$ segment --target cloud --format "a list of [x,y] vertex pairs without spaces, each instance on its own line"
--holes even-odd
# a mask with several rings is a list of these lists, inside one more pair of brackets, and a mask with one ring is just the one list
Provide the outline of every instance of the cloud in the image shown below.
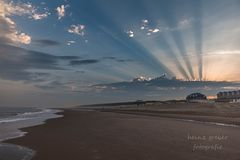
[[110,56],[106,56],[108,57],[103,57],[103,59],[109,60],[113,60],[117,62],[131,62],[134,60],[128,59],[123,59],[116,57]]
[[133,60],[129,59],[116,59],[117,62],[133,62]]
[[193,21],[193,19],[191,18],[184,18],[186,19],[179,20],[176,27],[169,30],[175,31],[173,30],[183,30],[188,28],[192,25]]
[[10,45],[0,44],[0,78],[3,79],[18,81],[18,80],[29,81],[34,81],[38,79],[37,77],[44,77],[47,75],[45,74],[41,74],[34,72],[28,71],[31,70],[65,70],[65,68],[64,67],[59,65],[60,60],[61,61],[66,61],[68,62],[75,59],[79,59],[79,57],[75,56],[56,56],[46,53],[29,50],[18,47],[12,46]]
[[161,30],[157,28],[153,28],[155,29],[148,29],[147,35],[149,35],[160,32]]
[[46,83],[47,84],[43,84],[39,85],[40,84],[35,85],[35,87],[45,90],[61,88],[62,89],[66,87],[65,84],[66,86],[66,84],[56,80],[55,81],[51,81]]
[[229,87],[235,88],[240,87],[240,83],[238,82],[217,81],[185,81],[174,78],[170,79],[162,76],[161,77],[153,78],[149,78],[141,77],[137,79],[137,78],[131,81],[127,81],[114,83],[104,84],[92,85],[95,87],[104,87],[104,91],[111,91],[113,87],[115,91],[116,90],[119,90],[128,92],[143,91],[140,93],[150,91],[155,92],[155,91],[159,92],[161,89],[161,91],[165,91],[167,92],[171,90],[186,90],[184,91],[191,90],[197,90],[195,91],[202,90],[206,91],[209,90],[217,90],[221,89],[223,90]]
[[148,28],[148,22],[150,22],[146,19],[143,19],[142,22],[140,29],[143,30],[147,28]]
[[[55,92],[57,90],[59,90],[67,92],[76,92],[81,93],[79,92],[86,93],[92,92],[96,91],[96,89],[94,89],[98,87],[93,87],[92,84],[88,84],[90,83],[77,80],[79,81],[75,81],[57,80],[51,80],[44,83],[38,84],[37,84],[34,86],[43,90],[47,90],[52,91],[54,88]],[[86,72],[82,71],[81,71],[77,73],[80,73],[82,74]]]
[[37,84],[34,86],[43,90],[49,90],[49,91],[54,89],[55,91],[58,90],[69,92],[83,92],[85,93],[91,90],[91,87],[86,85],[85,83],[85,85],[81,85],[81,83],[77,82],[68,81],[60,80],[51,80],[53,81],[49,81],[45,83],[39,84]]
[[59,20],[65,16],[65,12],[66,6],[62,5],[56,8],[56,9],[58,17]]
[[38,12],[38,11],[35,6],[34,6],[30,3],[13,3],[13,1],[8,2],[4,1],[3,1],[1,5],[3,5],[3,11],[6,16],[18,15],[19,16],[27,15],[29,19],[30,18],[36,20],[40,20],[47,17],[50,13],[49,13],[46,11],[43,13]]
[[142,20],[143,24],[148,24],[148,20],[146,19],[144,19]]
[[28,35],[24,33],[20,33],[16,32],[7,36],[8,37],[14,42],[22,43],[25,44],[29,44],[31,41],[31,37]]
[[[186,19],[182,19],[178,21],[175,27],[162,26],[160,25],[154,26],[150,26],[149,24],[149,20],[145,19],[144,18],[141,22],[140,29],[142,32],[146,32],[144,33],[149,36],[157,33],[165,32],[169,32],[174,31],[187,29],[187,28],[191,27],[192,24],[194,20],[193,18],[184,18]],[[129,37],[134,37],[135,35],[133,31],[131,30],[130,30],[125,33],[127,33]]]
[[49,13],[45,11],[44,13],[39,13],[35,7],[30,3],[15,3],[12,1],[5,1],[1,0],[0,3],[0,41],[1,43],[10,44],[29,44],[31,41],[31,37],[27,34],[18,30],[17,27],[16,23],[14,21],[11,17],[12,16],[21,16],[25,15],[32,19],[37,20],[39,20],[45,18],[49,15]]
[[29,44],[31,41],[31,37],[28,35],[17,30],[16,24],[13,20],[8,17],[5,16],[5,14],[0,14],[0,42],[2,43],[6,43],[10,44],[15,43]]
[[125,33],[129,34],[127,35],[132,38],[133,36],[134,38],[134,32],[131,30],[130,30]]
[[87,59],[85,60],[74,60],[70,61],[70,65],[84,65],[97,63],[100,61],[96,59]]
[[75,71],[75,73],[79,73],[84,74],[86,72],[84,71],[77,71],[79,70]]
[[44,46],[42,47],[56,46],[62,44],[60,42],[52,40],[46,39],[41,39],[39,40],[33,40],[33,42],[35,45]]
[[78,34],[76,35],[84,36],[85,34],[85,25],[79,24],[77,25],[71,25],[68,30],[69,33]]
[[66,60],[73,60],[80,59],[82,57],[76,56],[58,56],[59,59]]
[[69,46],[77,42],[70,40],[72,41],[67,41],[67,45]]
[[47,17],[50,13],[47,13],[37,14],[36,13],[32,15],[32,18],[35,20],[40,20]]
[[105,59],[113,60],[118,59],[116,57],[112,56],[107,56],[105,57],[102,58]]
[[141,28],[141,30],[146,32],[146,35],[150,36],[151,35],[162,31],[159,26],[159,29],[158,27],[152,28],[154,27],[149,27],[149,20],[145,19],[143,19],[141,23],[140,30]]
[[156,33],[160,31],[160,29],[156,28],[151,31],[154,33]]

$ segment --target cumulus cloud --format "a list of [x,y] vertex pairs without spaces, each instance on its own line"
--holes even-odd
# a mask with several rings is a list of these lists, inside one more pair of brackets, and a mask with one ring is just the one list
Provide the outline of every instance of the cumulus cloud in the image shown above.
[[156,28],[151,31],[154,33],[160,32],[160,29]]
[[1,43],[12,44],[18,44],[20,43],[25,44],[29,44],[31,41],[31,37],[25,33],[22,32],[17,29],[17,25],[11,17],[12,16],[21,16],[25,15],[32,19],[37,20],[39,20],[45,18],[49,15],[49,13],[45,11],[45,13],[39,13],[35,7],[30,3],[15,3],[11,1],[3,1],[1,0],[0,3],[0,41]]
[[160,29],[156,28],[152,28],[154,29],[148,29],[148,31],[147,35],[151,35],[152,33],[156,33],[160,32]]
[[142,21],[145,25],[146,23],[147,25],[148,21],[147,19],[143,19]]
[[85,25],[79,24],[77,25],[71,25],[68,30],[69,33],[78,34],[76,35],[84,36],[85,34]]
[[16,43],[29,44],[31,41],[31,37],[28,35],[17,30],[16,23],[10,18],[5,16],[5,14],[1,14],[0,17],[0,42],[3,43],[9,43],[7,44]]
[[155,27],[157,28],[153,28],[149,27],[149,20],[145,19],[143,19],[141,24],[140,29],[146,32],[147,35],[151,35],[155,33],[161,32],[160,28]]
[[[182,19],[177,22],[175,27],[161,26],[162,25],[154,26],[150,26],[149,21],[150,20],[144,19],[141,21],[140,30],[141,30],[146,33],[145,34],[149,36],[157,33],[164,32],[169,32],[173,31],[182,30],[189,28],[192,24],[194,20],[192,19],[194,18],[184,18],[186,19]],[[134,35],[132,31],[131,30],[127,32],[130,37],[133,37]]]
[[20,16],[25,15],[32,19],[36,20],[40,20],[47,17],[50,13],[49,14],[46,10],[44,13],[37,12],[39,11],[30,3],[18,3],[8,2],[2,1],[4,2],[0,2],[3,7],[3,11],[6,16],[16,15]]
[[72,41],[67,41],[67,45],[69,46],[77,42],[70,40]]
[[47,17],[50,13],[47,13],[37,14],[36,13],[32,15],[32,18],[35,20],[40,20]]
[[62,5],[56,8],[56,9],[58,17],[59,20],[65,16],[65,12],[66,6]]
[[20,33],[16,32],[14,33],[9,35],[9,37],[12,41],[25,44],[29,44],[31,41],[31,37],[28,35],[24,33]]
[[[190,17],[191,18],[187,18],[181,19],[178,21],[177,21],[176,25],[172,27],[160,25],[156,25],[156,26],[151,25],[149,20],[147,19],[142,19],[140,25],[138,29],[134,28],[134,30],[139,31],[139,30],[148,36],[150,36],[159,33],[166,32],[170,32],[175,31],[188,29],[192,24],[194,21],[194,19]],[[127,33],[129,37],[134,37],[135,35],[133,31],[131,30],[129,30],[125,32]]]
[[142,22],[140,29],[143,30],[148,28],[148,22],[150,22],[146,19],[143,19]]
[[127,35],[132,38],[133,36],[134,38],[134,32],[131,30],[130,30],[125,33],[129,34]]

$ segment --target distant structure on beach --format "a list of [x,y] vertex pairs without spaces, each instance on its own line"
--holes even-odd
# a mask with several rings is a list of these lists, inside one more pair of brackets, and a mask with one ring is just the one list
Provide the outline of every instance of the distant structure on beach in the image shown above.
[[240,90],[236,91],[232,91],[220,92],[217,94],[217,100],[215,101],[220,102],[227,102],[236,103],[240,102]]
[[206,102],[207,101],[207,97],[203,94],[199,93],[193,93],[189,95],[186,97],[187,102]]

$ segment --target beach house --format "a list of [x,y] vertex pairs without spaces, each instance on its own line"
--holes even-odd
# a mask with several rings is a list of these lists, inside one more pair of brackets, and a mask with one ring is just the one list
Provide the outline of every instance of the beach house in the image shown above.
[[220,102],[224,102],[239,103],[240,101],[240,90],[236,91],[231,91],[219,92],[217,95],[217,100],[215,101]]

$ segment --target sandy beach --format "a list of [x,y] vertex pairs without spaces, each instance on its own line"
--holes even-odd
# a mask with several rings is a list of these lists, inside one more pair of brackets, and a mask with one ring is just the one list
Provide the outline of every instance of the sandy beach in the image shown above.
[[240,160],[240,7],[240,0],[60,0],[0,0],[0,160]]
[[97,159],[108,160],[157,160],[161,159],[168,160],[226,160],[238,160],[240,157],[240,152],[239,148],[240,144],[240,127],[222,126],[204,123],[194,122],[181,120],[177,118],[170,118],[158,116],[130,114],[98,111],[88,111],[72,109],[67,109],[62,113],[65,117],[61,118],[48,120],[46,124],[23,129],[23,131],[29,132],[24,137],[8,140],[7,143],[13,143],[33,149],[36,153],[32,160],[64,160],[68,159],[75,160],[93,160]]

